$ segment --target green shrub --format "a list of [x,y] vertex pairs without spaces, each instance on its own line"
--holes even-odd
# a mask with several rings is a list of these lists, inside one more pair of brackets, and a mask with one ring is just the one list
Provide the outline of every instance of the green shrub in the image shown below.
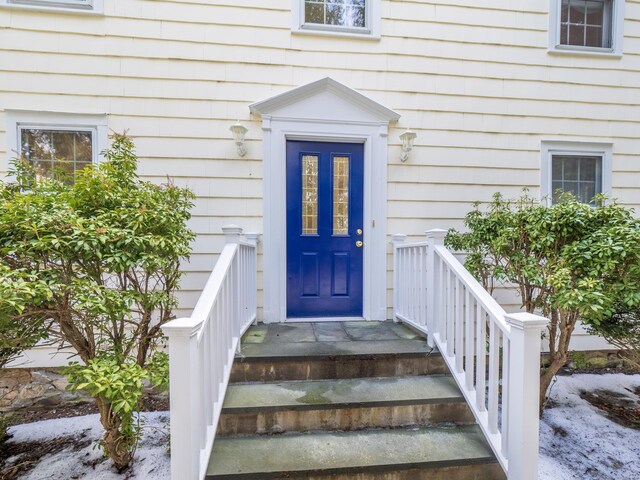
[[526,194],[516,201],[507,201],[497,194],[484,211],[478,206],[467,214],[465,221],[468,232],[451,231],[446,240],[448,247],[469,253],[464,264],[490,291],[497,282],[516,289],[526,312],[539,312],[550,319],[547,335],[551,362],[541,375],[540,405],[544,405],[547,390],[553,377],[567,363],[571,336],[579,319],[596,329],[616,312],[620,304],[633,309],[640,304],[640,224],[632,215],[632,211],[600,196],[595,197],[594,206],[581,203],[571,196],[562,196],[559,202],[548,207]]
[[129,417],[139,404],[139,380],[146,378],[161,385],[159,375],[154,381],[150,372],[160,360],[153,360],[151,370],[147,360],[162,342],[161,326],[174,318],[175,294],[181,276],[180,263],[189,256],[194,234],[187,227],[194,194],[170,183],[158,185],[140,179],[137,174],[137,159],[132,141],[126,136],[116,134],[103,162],[76,173],[74,181],[64,178],[41,179],[36,177],[27,162],[14,161],[14,183],[0,183],[0,300],[0,334],[3,325],[18,326],[28,332],[37,332],[30,340],[38,338],[44,328],[49,339],[73,346],[85,367],[73,366],[71,375],[75,388],[85,390],[95,397],[105,431],[102,445],[118,470],[126,468],[132,460],[136,442],[136,428]]

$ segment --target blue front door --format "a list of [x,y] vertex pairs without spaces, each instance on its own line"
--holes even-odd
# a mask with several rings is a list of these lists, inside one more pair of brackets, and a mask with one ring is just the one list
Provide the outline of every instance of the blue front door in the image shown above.
[[287,141],[287,317],[362,317],[363,265],[363,144]]

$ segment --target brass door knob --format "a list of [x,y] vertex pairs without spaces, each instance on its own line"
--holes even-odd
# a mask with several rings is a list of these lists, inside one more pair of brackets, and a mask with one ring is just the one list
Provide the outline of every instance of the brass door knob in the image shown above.
[[356,232],[357,235],[362,235],[363,232],[362,229],[357,229]]
[[363,246],[363,242],[361,241],[356,241],[356,247],[361,248]]

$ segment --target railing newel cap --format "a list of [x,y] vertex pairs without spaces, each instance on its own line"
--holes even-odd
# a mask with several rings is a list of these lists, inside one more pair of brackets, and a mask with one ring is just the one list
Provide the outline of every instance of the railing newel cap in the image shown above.
[[508,325],[522,330],[533,329],[540,329],[546,327],[549,322],[548,318],[525,312],[518,312],[520,313],[505,314],[505,319]]
[[195,335],[200,330],[201,322],[196,322],[191,318],[187,317],[183,317],[171,321],[160,327],[165,335],[170,338],[189,338]]
[[391,242],[394,244],[403,243],[406,239],[407,235],[405,234],[397,233],[391,235]]
[[255,232],[247,232],[245,235],[246,241],[256,246],[260,239],[260,234]]
[[222,230],[225,236],[226,243],[239,243],[241,234],[242,235],[243,231],[242,227],[234,224],[230,224],[222,227]]
[[444,244],[444,240],[448,232],[447,230],[441,229],[432,229],[425,232],[426,237],[429,242],[436,245],[440,245]]

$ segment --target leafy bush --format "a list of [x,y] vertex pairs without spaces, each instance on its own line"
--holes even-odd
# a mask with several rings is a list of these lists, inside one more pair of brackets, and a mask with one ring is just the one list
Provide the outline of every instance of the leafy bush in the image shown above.
[[599,324],[589,327],[590,333],[601,335],[611,344],[620,349],[620,354],[623,358],[637,369],[640,370],[640,308],[629,308],[625,306],[619,306],[618,311],[614,314],[604,319]]
[[454,249],[468,252],[465,265],[490,291],[497,282],[509,287],[515,286],[521,299],[523,308],[532,313],[536,311],[551,319],[547,334],[550,354],[550,364],[541,374],[541,407],[552,378],[567,362],[571,335],[579,319],[596,328],[615,313],[619,305],[634,307],[640,305],[640,225],[629,210],[613,202],[605,202],[602,196],[595,197],[595,208],[579,202],[573,197],[563,196],[557,204],[547,207],[525,193],[519,200],[509,201],[496,194],[486,210],[480,210],[479,205],[467,215],[465,221],[468,232],[451,231],[446,239],[447,245]]
[[[137,175],[137,161],[132,141],[124,135],[114,135],[112,148],[104,153],[106,161],[76,173],[74,183],[65,178],[39,179],[26,162],[15,161],[15,183],[0,183],[0,275],[4,275],[0,288],[0,298],[9,298],[11,303],[0,304],[0,323],[19,324],[31,332],[44,325],[49,339],[72,345],[86,368],[73,373],[76,388],[86,389],[94,396],[106,431],[103,440],[104,449],[118,469],[124,469],[131,461],[136,442],[130,438],[129,409],[139,403],[131,390],[148,372],[148,358],[162,340],[161,326],[173,318],[172,311],[176,304],[175,293],[181,276],[180,262],[188,257],[194,234],[186,226],[193,198],[192,192],[170,184],[158,185],[141,180]],[[103,383],[110,378],[117,386],[105,387]],[[126,391],[130,399],[117,397]],[[131,384],[124,377],[131,374]]]

